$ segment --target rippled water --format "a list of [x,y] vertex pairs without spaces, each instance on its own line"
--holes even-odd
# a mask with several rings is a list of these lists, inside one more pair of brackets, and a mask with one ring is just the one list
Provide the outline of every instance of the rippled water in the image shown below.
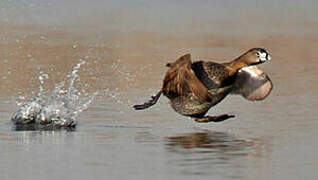
[[[3,1],[0,8],[0,115],[0,179],[139,179],[299,179],[317,179],[318,155],[317,151],[318,123],[317,119],[318,93],[317,32],[317,2],[309,0],[301,1],[195,1],[129,1],[74,1],[60,2],[31,0],[29,1]],[[161,87],[161,80],[166,69],[165,64],[182,55],[190,52],[195,60],[203,59],[221,62],[232,59],[252,47],[265,47],[274,59],[260,67],[273,79],[274,90],[266,100],[261,102],[249,102],[238,96],[230,96],[210,111],[210,115],[226,113],[236,114],[235,118],[219,123],[199,124],[188,118],[178,115],[169,107],[167,98],[162,97],[156,105],[145,111],[133,111],[132,105],[145,101]],[[15,104],[18,97],[33,98],[37,96],[40,84],[38,78],[40,69],[50,76],[43,85],[43,90],[52,90],[67,77],[80,58],[86,62],[78,72],[79,79],[74,82],[76,89],[89,94],[99,92],[88,108],[77,115],[78,127],[73,131],[16,131],[10,121],[12,114],[20,108]]]

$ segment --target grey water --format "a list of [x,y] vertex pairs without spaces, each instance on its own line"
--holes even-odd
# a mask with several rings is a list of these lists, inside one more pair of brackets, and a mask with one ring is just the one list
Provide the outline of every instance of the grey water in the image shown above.
[[[318,155],[317,150],[318,124],[317,117],[318,95],[317,30],[317,2],[309,0],[301,1],[252,1],[248,0],[228,1],[157,1],[153,0],[119,1],[106,0],[94,1],[51,1],[47,0],[13,1],[0,1],[0,171],[0,179],[6,180],[19,179],[200,179],[317,179]],[[172,110],[166,98],[162,97],[156,105],[144,111],[133,111],[132,106],[147,100],[161,87],[162,79],[166,69],[165,64],[174,60],[183,54],[191,53],[193,60],[212,60],[218,62],[228,61],[252,47],[264,47],[272,55],[272,60],[260,66],[272,79],[274,88],[269,97],[262,102],[249,102],[238,96],[230,96],[209,111],[210,116],[229,112],[237,117],[220,123],[199,124],[188,118],[179,115]],[[75,130],[45,131],[15,129],[11,122],[12,114],[22,107],[16,101],[27,103],[35,97],[42,97],[47,102],[55,102],[49,99],[56,88],[61,92],[58,97],[66,97],[70,91],[79,98],[75,103],[81,110],[76,115],[77,126]],[[81,59],[85,62],[72,78],[72,72]],[[99,92],[91,102],[90,98],[95,92]],[[60,82],[65,82],[62,89]],[[87,101],[91,104],[83,106]]]

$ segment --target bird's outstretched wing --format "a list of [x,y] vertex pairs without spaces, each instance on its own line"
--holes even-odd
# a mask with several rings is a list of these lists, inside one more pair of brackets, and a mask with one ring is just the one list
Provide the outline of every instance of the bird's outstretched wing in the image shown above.
[[186,95],[190,93],[194,93],[192,94],[197,97],[200,101],[209,101],[213,98],[212,97],[208,90],[195,74],[191,67],[192,62],[191,61],[191,54],[187,54],[174,61],[176,62],[166,64],[169,68],[164,78],[162,90],[165,95],[169,97],[173,96],[177,96]]
[[266,98],[270,93],[273,88],[273,84],[268,75],[259,68],[256,66],[251,66],[243,68],[238,72],[237,77],[234,85],[234,89],[232,92],[235,94],[239,94],[243,96],[245,98],[251,101],[262,100]]

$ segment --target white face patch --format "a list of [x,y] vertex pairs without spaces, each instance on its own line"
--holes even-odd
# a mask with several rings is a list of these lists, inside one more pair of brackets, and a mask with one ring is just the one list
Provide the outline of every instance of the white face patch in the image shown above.
[[265,61],[269,60],[272,58],[265,52],[258,52],[259,57],[260,61],[264,62]]

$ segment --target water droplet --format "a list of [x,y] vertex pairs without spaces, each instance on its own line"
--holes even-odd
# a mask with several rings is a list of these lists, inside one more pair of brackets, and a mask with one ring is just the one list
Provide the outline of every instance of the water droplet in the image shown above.
[[75,44],[71,47],[74,49],[78,47],[80,45],[76,44]]
[[30,100],[25,103],[20,101],[25,101],[25,96],[19,96],[19,101],[16,102],[20,107],[17,112],[14,113],[11,120],[15,123],[19,123],[23,122],[26,123],[29,121],[34,121],[37,123],[58,125],[59,126],[65,126],[76,123],[75,119],[79,113],[88,108],[88,105],[92,102],[94,98],[98,93],[88,94],[84,94],[82,93],[74,87],[75,80],[80,77],[76,74],[82,65],[86,63],[81,59],[74,67],[69,76],[66,76],[69,78],[68,88],[63,86],[67,83],[62,82],[55,87],[52,92],[44,93],[44,80],[50,77],[40,69],[40,74],[38,78],[40,82],[39,91],[34,99]]

